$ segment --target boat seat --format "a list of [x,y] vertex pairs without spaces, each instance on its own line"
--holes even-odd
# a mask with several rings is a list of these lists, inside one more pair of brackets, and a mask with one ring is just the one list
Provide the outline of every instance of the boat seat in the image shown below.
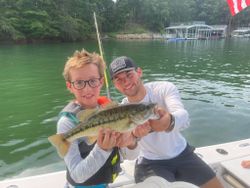
[[221,164],[224,169],[225,169],[225,173],[223,176],[224,180],[235,188],[243,188],[250,187],[250,169],[243,168],[240,163],[244,160],[250,160],[250,155],[246,156],[230,160],[222,162]]

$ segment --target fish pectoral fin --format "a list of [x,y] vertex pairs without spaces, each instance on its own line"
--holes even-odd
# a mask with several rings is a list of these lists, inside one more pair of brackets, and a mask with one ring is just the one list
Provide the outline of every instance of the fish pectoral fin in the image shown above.
[[97,112],[97,110],[95,109],[89,109],[85,110],[82,110],[77,113],[76,116],[77,117],[79,121],[83,122],[93,115],[93,114]]
[[93,135],[95,136],[88,136],[86,137],[87,139],[88,144],[91,145],[96,142],[97,138],[97,135]]
[[64,139],[63,134],[56,134],[54,135],[53,135],[49,137],[48,138],[48,139],[52,145],[56,148],[58,153],[61,158],[62,158],[67,154],[70,144],[67,140]]

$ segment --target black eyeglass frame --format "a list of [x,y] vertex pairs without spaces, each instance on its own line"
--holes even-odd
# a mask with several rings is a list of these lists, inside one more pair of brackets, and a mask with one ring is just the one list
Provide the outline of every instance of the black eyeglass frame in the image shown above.
[[[100,83],[101,77],[99,78],[94,78],[87,80],[82,80],[70,81],[70,82],[73,86],[75,89],[80,90],[85,88],[87,83],[88,83],[88,84],[91,88],[95,88],[99,86],[100,86],[101,82]],[[83,85],[79,87],[77,87],[75,83],[76,83],[78,82],[82,82],[81,84]],[[96,83],[96,81],[97,81],[99,82]],[[93,82],[94,80],[95,82]]]

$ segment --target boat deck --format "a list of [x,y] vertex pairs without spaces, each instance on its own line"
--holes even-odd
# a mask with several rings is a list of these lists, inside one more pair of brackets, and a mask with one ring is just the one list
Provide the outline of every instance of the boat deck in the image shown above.
[[[224,186],[226,188],[245,188],[250,187],[250,169],[243,168],[240,164],[242,160],[250,160],[250,139],[245,139],[247,140],[243,140],[222,144],[209,146],[198,148],[195,151],[207,164],[211,166]],[[42,188],[47,187],[60,188],[64,187],[66,181],[65,177],[66,172],[64,171],[57,172],[51,173],[28,177],[0,181],[0,188]],[[114,188],[119,187],[126,188],[135,186],[133,175],[134,173],[134,161],[125,160],[121,165],[123,170],[117,178],[114,183],[110,184],[110,188]]]

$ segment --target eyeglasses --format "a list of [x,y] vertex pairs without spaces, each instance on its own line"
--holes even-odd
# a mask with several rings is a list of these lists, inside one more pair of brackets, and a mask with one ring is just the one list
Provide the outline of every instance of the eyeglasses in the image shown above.
[[100,86],[101,82],[101,80],[100,82],[101,78],[92,78],[94,79],[84,80],[78,80],[71,82],[70,82],[73,86],[75,89],[80,90],[86,87],[87,82],[88,84],[91,88],[95,88],[99,86]]

